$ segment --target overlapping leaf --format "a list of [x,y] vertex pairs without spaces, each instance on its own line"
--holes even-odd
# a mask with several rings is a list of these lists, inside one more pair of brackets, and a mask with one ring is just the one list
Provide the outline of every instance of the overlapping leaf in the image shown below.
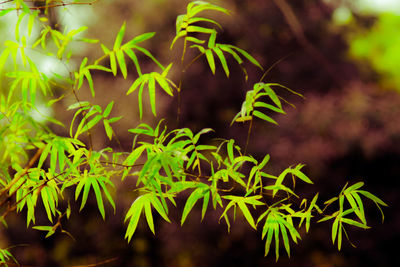
[[125,222],[129,220],[129,223],[126,232],[125,237],[129,243],[133,235],[136,230],[141,214],[144,211],[147,222],[150,229],[155,234],[154,226],[154,222],[152,212],[152,207],[162,216],[164,220],[170,222],[167,212],[164,208],[161,202],[155,193],[149,192],[151,193],[146,193],[138,197],[132,204],[127,213],[125,217]]
[[[138,45],[140,43],[144,41],[153,37],[155,32],[145,33],[135,37],[129,41],[122,45],[123,38],[124,38],[126,27],[126,23],[124,22],[119,31],[113,46],[113,50],[111,50],[101,43],[101,48],[106,56],[109,56],[110,60],[110,68],[115,77],[117,73],[117,62],[124,79],[128,78],[127,77],[127,64],[125,60],[125,54],[129,57],[135,65],[137,73],[141,76],[142,74],[137,55],[135,54],[135,50],[140,52],[151,59],[155,63],[164,71],[165,68],[163,66],[148,50]],[[97,66],[99,59],[95,63]]]
[[199,44],[205,42],[193,36],[189,36],[189,34],[198,33],[212,34],[215,30],[212,28],[207,28],[207,27],[192,25],[199,22],[207,22],[211,24],[216,26],[221,27],[215,20],[195,16],[199,13],[205,11],[215,11],[227,14],[229,14],[228,10],[222,7],[203,1],[193,1],[187,5],[187,10],[186,14],[180,15],[177,17],[176,24],[176,35],[173,40],[170,47],[172,49],[177,40],[184,37],[185,48],[187,41]]
[[173,96],[173,87],[177,88],[173,81],[167,78],[168,71],[169,71],[172,65],[171,63],[161,74],[157,72],[153,72],[141,75],[137,78],[128,90],[126,94],[128,95],[134,91],[139,88],[138,95],[138,101],[140,116],[142,119],[143,109],[142,105],[143,91],[145,86],[147,83],[148,88],[150,103],[152,112],[155,117],[156,115],[156,83],[160,84],[159,85],[168,95]]
[[276,262],[279,257],[279,244],[280,236],[282,236],[283,241],[285,249],[290,258],[290,248],[288,231],[293,241],[293,242],[297,243],[297,240],[301,238],[298,232],[294,226],[293,227],[292,217],[290,214],[286,214],[281,211],[281,207],[272,205],[274,206],[269,207],[267,211],[260,215],[257,221],[257,223],[261,222],[264,217],[266,217],[263,228],[262,233],[262,240],[266,237],[265,252],[265,257],[269,253],[273,237],[275,241],[275,250]]
[[86,169],[83,174],[83,175],[80,179],[75,191],[75,200],[77,200],[82,191],[82,196],[80,210],[83,209],[87,201],[90,189],[92,188],[95,194],[97,205],[101,215],[105,220],[105,211],[103,201],[102,192],[104,193],[107,199],[114,209],[115,211],[115,204],[108,190],[106,185],[113,185],[109,178],[104,176],[100,176],[93,172],[93,168],[91,172],[88,172]]
[[[254,84],[253,89],[246,93],[246,98],[242,105],[241,111],[235,116],[231,123],[232,124],[235,122],[243,122],[253,120],[254,116],[268,122],[275,124],[277,124],[277,122],[269,116],[259,110],[259,108],[263,108],[279,113],[285,113],[282,107],[282,103],[281,99],[275,92],[272,88],[272,86],[280,87],[300,96],[301,95],[282,85],[274,83],[266,83],[261,82]],[[262,100],[263,97],[269,99],[272,103],[268,103]]]
[[[230,201],[226,206],[220,218],[220,219],[227,216],[227,212],[233,207],[236,212],[236,207],[240,207],[239,208],[242,212],[245,218],[252,228],[256,229],[256,225],[253,216],[250,212],[247,206],[247,205],[251,205],[254,207],[258,205],[265,205],[265,204],[257,199],[262,199],[262,196],[258,195],[249,197],[235,196],[231,195],[228,195],[221,197]],[[234,214],[234,219],[235,217],[235,212]]]
[[[333,244],[337,240],[338,251],[341,249],[342,241],[342,231],[345,231],[343,223],[351,225],[360,228],[366,229],[371,228],[367,224],[364,211],[364,206],[359,194],[363,195],[373,201],[378,207],[382,214],[382,221],[384,217],[380,206],[387,206],[387,204],[377,197],[367,191],[359,190],[364,184],[363,182],[359,182],[347,188],[347,183],[340,193],[338,197],[331,198],[324,203],[328,206],[337,201],[339,201],[339,210],[335,212],[331,215],[326,216],[317,222],[321,222],[329,220],[334,219],[332,226],[332,240]],[[358,217],[359,221],[345,217],[346,216],[351,214],[354,213]],[[344,202],[345,198],[351,208],[345,210]]]

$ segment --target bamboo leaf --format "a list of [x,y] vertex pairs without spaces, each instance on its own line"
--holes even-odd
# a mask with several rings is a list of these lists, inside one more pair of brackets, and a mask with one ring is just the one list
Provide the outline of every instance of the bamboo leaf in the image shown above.
[[275,247],[276,261],[277,263],[279,256],[279,227],[280,223],[279,222],[275,224],[274,225],[274,231],[275,243]]
[[125,238],[126,239],[128,239],[128,243],[129,243],[137,227],[139,220],[144,204],[143,199],[146,195],[142,195],[137,198],[132,204],[125,217],[125,223],[129,218],[129,223],[126,231]]
[[335,242],[339,226],[339,217],[336,217],[336,218],[333,223],[332,226],[332,234],[331,234],[333,245]]
[[357,190],[357,192],[361,194],[375,202],[377,204],[384,206],[389,206],[379,198],[367,191],[361,190]]
[[253,113],[254,116],[266,121],[274,124],[278,125],[278,124],[275,120],[268,116],[256,110],[254,110]]
[[105,219],[105,213],[104,204],[103,202],[101,193],[100,188],[96,179],[97,178],[91,178],[91,184],[95,193],[97,204],[99,210],[102,216],[103,220]]
[[85,182],[83,188],[83,193],[81,203],[80,210],[79,208],[80,212],[84,207],[86,203],[88,196],[90,190],[91,184],[90,178],[89,177],[85,179]]
[[135,37],[131,40],[123,45],[123,47],[124,49],[129,48],[131,48],[138,43],[142,42],[151,38],[155,35],[155,32],[148,32],[150,33],[145,33],[137,36]]
[[217,32],[214,30],[213,30],[209,38],[208,45],[208,47],[211,51],[215,46],[216,36]]
[[[349,193],[350,194],[346,194],[345,196],[349,203],[351,207],[354,211],[358,218],[365,224],[366,224],[366,221],[364,213],[363,206],[359,206],[357,204],[354,198],[353,199],[353,195]],[[362,201],[361,204],[362,205]]]
[[232,49],[233,49],[237,51],[243,55],[245,57],[252,63],[256,66],[260,68],[262,71],[263,69],[263,68],[259,63],[257,60],[244,50],[232,45],[227,45]]
[[338,244],[338,248],[339,252],[341,250],[342,240],[342,227],[343,227],[341,222],[339,222],[338,231],[338,238],[337,242]]
[[50,222],[53,222],[52,217],[52,213],[49,204],[49,196],[47,190],[43,190],[42,188],[41,193],[42,201],[45,208],[46,213],[48,218]]
[[111,112],[114,102],[115,101],[111,101],[106,107],[103,113],[103,117],[105,118],[109,116]]
[[222,27],[219,23],[214,20],[201,17],[193,17],[188,20],[187,24],[193,24],[199,22],[208,22],[217,26],[218,26],[218,28],[222,29]]
[[256,226],[253,218],[245,203],[243,201],[239,201],[238,204],[238,205],[241,210],[247,221],[250,225],[251,226],[256,230]]
[[181,225],[183,225],[184,221],[186,220],[187,216],[194,206],[198,200],[204,196],[204,189],[199,187],[195,190],[192,193],[188,198],[185,205],[182,215],[181,221]]
[[140,86],[138,93],[138,100],[139,112],[139,116],[141,120],[142,118],[143,111],[142,104],[142,97],[145,83],[143,82]]
[[170,222],[170,221],[167,215],[167,211],[164,209],[162,204],[160,200],[154,195],[150,200],[153,206],[157,211],[163,218],[165,220],[168,222]]
[[144,209],[147,222],[149,227],[153,234],[155,234],[153,218],[151,209],[151,205],[149,201],[146,201],[144,204]]
[[265,249],[265,256],[267,256],[269,252],[272,239],[274,231],[273,229],[274,229],[276,222],[274,222],[270,216],[269,216],[266,221],[265,225],[264,226],[263,233],[265,232],[267,236],[266,240]]
[[152,112],[155,117],[156,115],[156,102],[155,85],[155,81],[154,77],[150,76],[148,82],[149,95],[151,107]]
[[272,105],[267,103],[261,102],[257,101],[259,102],[255,102],[253,106],[256,108],[256,107],[260,107],[267,108],[278,113],[286,114],[285,113],[283,109]]
[[204,51],[206,52],[205,53],[208,63],[213,74],[215,74],[215,62],[214,57],[212,51],[213,50],[208,49]]
[[136,68],[136,70],[140,78],[142,75],[141,69],[140,67],[137,56],[136,55],[132,50],[128,49],[127,49],[125,50],[124,50],[126,54],[130,57]]
[[110,59],[110,67],[114,76],[116,76],[117,72],[117,68],[116,61],[115,53],[113,52],[112,51],[109,55]]
[[106,134],[110,141],[111,141],[113,133],[113,131],[108,121],[109,120],[103,120],[103,124],[106,132]]
[[139,76],[133,83],[129,89],[128,90],[126,94],[127,95],[128,95],[134,91],[138,88],[138,86],[142,84],[143,85],[146,81],[143,76]]
[[127,77],[127,69],[125,61],[124,54],[122,50],[118,50],[116,53],[116,58],[118,62],[121,72],[123,75],[124,79],[128,78]]
[[207,210],[210,197],[210,190],[206,190],[204,193],[204,196],[202,210],[202,217],[201,217],[203,221],[206,211]]
[[85,71],[83,73],[86,78],[88,82],[89,86],[92,96],[93,97],[95,97],[95,93],[94,89],[93,82],[90,72],[88,69],[85,69]]
[[213,50],[218,57],[220,61],[225,73],[228,78],[229,76],[229,70],[224,54],[223,56],[223,52],[219,49],[221,48],[215,47]]
[[364,185],[364,183],[363,182],[359,182],[347,188],[343,193],[346,195],[353,191],[358,189]]
[[190,25],[190,26],[187,27],[187,32],[196,32],[201,33],[212,34],[213,31],[216,31],[214,29],[206,28],[203,27]]
[[284,224],[280,224],[280,227],[282,235],[284,246],[287,253],[290,259],[290,247],[288,235],[286,230],[286,226],[285,228]]
[[120,30],[117,35],[113,48],[114,52],[115,51],[119,49],[122,42],[123,37],[124,37],[126,25],[126,22],[124,22],[120,29]]

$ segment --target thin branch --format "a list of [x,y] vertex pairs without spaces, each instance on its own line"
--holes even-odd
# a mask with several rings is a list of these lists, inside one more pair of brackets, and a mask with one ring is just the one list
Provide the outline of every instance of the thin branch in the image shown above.
[[0,198],[2,196],[9,191],[10,188],[22,177],[28,173],[29,169],[33,166],[40,156],[46,146],[43,147],[38,149],[35,154],[30,160],[24,169],[24,170],[21,175],[16,176],[0,194]]
[[[58,1],[57,0],[58,4],[52,4],[36,7],[27,7],[31,10],[39,10],[51,8],[62,7],[73,5],[92,5],[99,1],[100,0],[92,0],[94,1],[86,2],[72,2],[66,3],[62,1]],[[24,9],[21,7],[17,7],[15,8],[1,8],[0,11],[12,9],[12,10],[16,10],[18,11]],[[0,6],[2,4],[4,4],[12,1],[8,0],[6,1],[0,2]],[[34,1],[25,1],[28,2],[36,2]]]
[[263,80],[270,71],[277,65],[287,58],[293,54],[292,52],[291,54],[289,54],[281,58],[271,65],[264,73],[260,79],[259,83],[260,82],[264,81]]
[[117,260],[118,258],[119,257],[116,257],[102,261],[98,263],[90,264],[82,265],[78,265],[68,266],[71,267],[93,267],[98,266],[112,262]]
[[292,32],[298,41],[305,49],[325,70],[333,79],[338,85],[343,86],[343,82],[342,78],[338,75],[336,70],[329,62],[319,50],[308,40],[304,33],[304,31],[299,21],[290,5],[284,0],[273,0],[276,5],[282,13],[284,17]]

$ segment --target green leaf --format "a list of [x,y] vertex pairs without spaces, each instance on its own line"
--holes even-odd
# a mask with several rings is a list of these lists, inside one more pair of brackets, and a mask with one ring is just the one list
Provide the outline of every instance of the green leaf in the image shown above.
[[135,46],[134,48],[139,51],[146,55],[148,57],[153,60],[153,62],[157,64],[161,69],[162,70],[164,70],[165,69],[161,63],[146,49],[143,48],[139,46]]
[[52,212],[49,203],[49,198],[53,198],[52,197],[51,195],[48,195],[47,188],[45,187],[39,192],[41,193],[42,201],[46,211],[47,216],[50,222],[53,222],[52,217]]
[[113,132],[112,128],[109,123],[108,120],[103,120],[103,124],[106,132],[106,134],[110,141],[112,138]]
[[196,32],[201,33],[212,34],[214,30],[215,29],[206,28],[198,26],[192,26],[192,25],[187,27],[187,32]]
[[254,110],[253,113],[254,116],[266,121],[274,124],[278,125],[278,124],[275,120],[268,116],[256,110]]
[[32,31],[34,24],[36,16],[37,18],[37,13],[33,13],[29,15],[28,26],[28,36],[31,36]]
[[363,224],[354,220],[346,218],[341,218],[341,221],[344,223],[350,224],[350,225],[361,228],[365,229],[369,229],[370,227],[365,224]]
[[116,60],[115,53],[113,52],[112,51],[109,55],[110,59],[110,66],[113,74],[115,77],[117,73],[117,69]]
[[363,182],[359,182],[349,187],[343,192],[345,195],[357,189],[358,189],[364,185],[364,183]]
[[357,190],[356,192],[361,194],[370,199],[376,204],[381,213],[382,217],[382,223],[384,220],[384,214],[380,206],[379,205],[385,206],[389,206],[379,198],[367,191],[361,190]]
[[91,184],[95,193],[97,204],[99,210],[102,216],[103,220],[105,219],[105,213],[104,206],[101,193],[100,188],[96,179],[97,178],[91,178]]
[[367,191],[361,190],[357,190],[357,192],[361,194],[375,202],[377,204],[384,206],[389,206],[379,198]]
[[255,102],[253,106],[256,108],[256,107],[260,107],[267,108],[278,113],[282,113],[285,114],[285,113],[282,108],[277,107],[267,103],[261,102]]
[[145,33],[137,36],[135,37],[131,40],[123,45],[123,48],[131,48],[138,43],[142,42],[153,37],[155,34],[155,32],[148,32],[150,33]]
[[357,193],[353,194],[346,194],[345,196],[349,203],[351,207],[354,211],[358,218],[365,224],[366,224],[366,220],[365,218],[363,206],[362,202],[358,202],[362,205],[359,206],[356,202],[353,196],[357,196]]
[[204,192],[204,196],[202,208],[202,217],[201,217],[203,221],[206,211],[207,210],[210,197],[210,190],[208,190]]
[[332,226],[332,235],[331,233],[332,240],[333,245],[335,242],[339,226],[340,228],[341,226],[341,224],[339,222],[339,217],[336,217],[336,218],[333,223]]
[[125,61],[123,52],[122,50],[118,50],[116,53],[116,57],[119,65],[120,67],[121,72],[123,75],[124,79],[128,78],[127,77],[127,69]]
[[184,221],[185,221],[187,216],[194,206],[198,200],[204,196],[204,188],[203,188],[200,187],[195,190],[192,193],[188,198],[185,205],[182,215],[181,221],[181,225],[183,225]]
[[252,63],[256,66],[260,68],[262,70],[263,68],[258,62],[257,60],[244,50],[232,45],[227,45],[231,48],[234,49],[239,52],[245,57]]
[[111,112],[114,102],[115,101],[111,101],[107,106],[104,111],[103,113],[103,117],[105,118],[109,116]]
[[167,211],[164,209],[162,204],[156,195],[153,195],[153,196],[150,200],[153,206],[156,210],[163,218],[165,220],[170,223],[170,221],[167,215]]
[[151,205],[150,202],[145,202],[144,207],[146,219],[149,227],[153,234],[155,234],[153,218],[151,209]]
[[[107,199],[113,208],[114,210],[114,214],[116,209],[115,204],[110,194],[107,189],[106,185],[104,183],[100,178],[98,181],[98,182],[103,190],[104,194],[105,194]],[[112,182],[111,181],[107,181],[107,183],[112,185],[113,186]],[[106,179],[108,178],[103,178]]]
[[204,44],[205,42],[205,40],[201,40],[197,38],[189,36],[190,37],[186,37],[186,40],[196,44]]
[[126,94],[127,95],[128,95],[133,92],[137,89],[139,85],[143,85],[145,82],[143,75],[141,76],[139,76],[133,83],[128,90]]
[[227,77],[229,77],[229,73],[230,74],[228,66],[224,55],[223,54],[223,53],[220,48],[216,47],[213,50],[218,57],[220,61],[225,73]]
[[188,24],[193,24],[199,22],[208,22],[215,25],[219,28],[222,29],[222,27],[219,23],[214,20],[201,17],[193,17],[195,18],[190,18],[187,23]]
[[171,96],[173,96],[172,90],[169,84],[168,85],[168,80],[165,78],[159,75],[156,75],[155,78],[158,83],[163,90],[168,94]]
[[79,211],[81,211],[84,207],[86,203],[90,189],[91,185],[91,182],[89,178],[90,177],[86,177],[83,188],[83,192],[81,204]]
[[299,170],[304,167],[304,164],[298,164],[291,172],[296,176],[305,182],[310,184],[314,184],[313,183],[304,173]]
[[142,211],[144,204],[143,197],[144,199],[145,195],[142,195],[137,198],[132,204],[125,217],[125,223],[129,218],[129,223],[126,231],[125,238],[126,239],[128,239],[128,243],[129,243],[137,227],[138,222],[139,222],[140,215]]
[[140,86],[138,94],[138,98],[139,114],[139,118],[142,119],[143,110],[142,105],[142,96],[144,88],[145,83],[143,82]]
[[85,107],[89,107],[91,104],[90,102],[86,101],[81,101],[70,105],[71,106],[68,106],[67,110],[71,110],[73,109]]
[[209,38],[208,45],[208,47],[210,50],[214,48],[215,46],[216,34],[218,33],[214,30],[213,30]]
[[208,63],[213,74],[215,74],[215,62],[214,57],[212,51],[213,50],[208,49],[204,51],[206,52],[205,53]]
[[88,82],[89,86],[92,96],[93,97],[95,97],[95,93],[94,89],[93,82],[90,72],[88,69],[85,69],[85,71],[83,73],[86,78]]
[[284,242],[284,246],[287,253],[290,259],[290,248],[288,235],[285,227],[284,224],[280,224],[281,234],[282,232],[282,237]]
[[126,23],[127,22],[124,22],[120,29],[120,30],[117,35],[113,48],[114,51],[118,50],[120,48],[122,41],[123,38],[125,33]]
[[31,228],[41,231],[50,231],[52,230],[52,226],[34,226]]
[[149,95],[151,108],[153,115],[156,116],[156,102],[155,85],[155,79],[151,76],[150,75],[148,82]]
[[251,226],[255,229],[256,229],[256,226],[253,218],[245,203],[241,201],[237,203],[239,204],[238,205],[241,210],[247,221],[250,225]]
[[272,216],[268,216],[265,224],[263,228],[262,238],[264,238],[265,234],[267,236],[266,240],[265,249],[265,256],[267,256],[269,252],[272,239],[274,231],[273,230],[275,226],[276,222],[272,218]]

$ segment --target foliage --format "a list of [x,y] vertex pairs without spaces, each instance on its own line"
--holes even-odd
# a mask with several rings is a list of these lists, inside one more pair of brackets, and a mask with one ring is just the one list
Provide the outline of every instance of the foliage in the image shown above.
[[[309,185],[313,183],[302,170],[304,164],[289,167],[276,176],[265,171],[270,157],[267,153],[261,160],[247,153],[232,139],[220,139],[213,144],[200,142],[201,137],[214,130],[206,128],[197,133],[188,128],[169,129],[162,119],[155,127],[143,122],[128,131],[134,135],[132,149],[128,151],[114,151],[110,146],[94,151],[92,138],[94,126],[102,125],[109,140],[117,139],[118,131],[111,125],[122,118],[110,116],[115,103],[111,101],[104,107],[78,99],[77,91],[87,89],[95,99],[96,92],[91,72],[100,71],[117,76],[119,69],[124,79],[128,79],[127,57],[135,67],[137,77],[127,91],[127,96],[138,89],[140,119],[144,108],[142,103],[143,89],[148,88],[151,112],[156,116],[156,86],[172,97],[181,90],[168,75],[174,66],[171,62],[165,67],[141,43],[152,38],[155,33],[145,33],[124,42],[126,23],[122,25],[116,37],[112,50],[100,43],[103,55],[92,62],[86,57],[82,58],[78,68],[65,75],[55,73],[55,78],[48,77],[38,69],[36,60],[30,57],[30,50],[38,51],[68,65],[73,55],[68,46],[75,41],[96,44],[98,40],[76,37],[85,31],[85,27],[65,32],[52,28],[48,20],[26,1],[14,0],[1,12],[0,17],[10,13],[18,16],[14,38],[4,41],[0,59],[0,68],[4,69],[0,103],[1,186],[0,191],[2,213],[1,220],[6,226],[6,215],[15,210],[18,214],[26,209],[26,225],[47,233],[46,238],[59,231],[69,234],[62,229],[61,218],[71,218],[71,208],[65,197],[72,192],[82,211],[90,195],[94,195],[102,219],[106,217],[105,201],[116,210],[113,194],[115,178],[136,180],[134,199],[125,216],[127,227],[125,237],[130,243],[143,212],[151,232],[155,233],[153,210],[170,223],[169,211],[185,193],[189,192],[181,217],[181,225],[185,222],[196,203],[202,200],[202,220],[210,207],[221,212],[220,219],[224,220],[229,230],[236,217],[238,208],[245,221],[255,230],[262,228],[261,235],[265,242],[265,256],[269,253],[273,237],[275,242],[275,258],[279,258],[280,239],[289,257],[290,247],[289,236],[296,244],[301,237],[299,230],[304,222],[308,233],[311,223],[311,218],[317,215],[321,217],[320,222],[333,219],[331,240],[341,248],[344,224],[368,229],[362,196],[374,201],[379,208],[386,205],[381,199],[362,189],[362,182],[343,188],[339,195],[325,202],[325,206],[322,210],[317,203],[318,193],[310,201],[299,196],[294,190],[297,179]],[[176,42],[183,39],[182,64],[187,48],[201,52],[189,65],[204,55],[212,73],[216,73],[215,54],[220,61],[224,72],[229,78],[229,69],[225,54],[230,55],[243,68],[247,80],[243,57],[256,67],[263,69],[256,59],[247,52],[233,45],[216,43],[219,22],[198,15],[213,12],[229,14],[228,9],[203,1],[193,1],[187,5],[187,13],[177,17],[176,35],[171,43],[171,50]],[[276,124],[267,111],[285,113],[282,104],[286,101],[275,92],[274,88],[282,88],[298,94],[285,86],[275,83],[266,83],[259,81],[248,91],[241,110],[233,119],[232,123],[250,121],[248,135],[249,139],[253,117]],[[76,101],[67,108],[75,113],[67,126],[53,117],[47,115],[47,122],[64,127],[65,135],[57,135],[46,123],[35,120],[32,114],[37,110],[38,99],[48,106],[56,105],[67,94],[73,95]],[[145,73],[141,69],[137,52],[144,54],[162,71]],[[35,213],[39,200],[43,203],[48,220],[53,225],[36,225]],[[6,248],[0,251],[0,259],[4,264],[12,257]],[[323,212],[336,201],[340,209],[328,216]],[[41,28],[39,36],[34,37],[31,33],[34,24]],[[46,1],[45,14],[53,1]],[[291,186],[287,180],[288,175],[292,180]],[[19,28],[27,28],[26,33]]]
[[381,13],[378,17],[372,28],[366,33],[361,30],[359,30],[352,34],[349,39],[350,43],[350,54],[361,62],[368,62],[369,65],[382,76],[382,83],[387,86],[396,88],[396,89],[400,88],[400,83],[397,63],[400,59],[399,57],[400,41],[397,32],[400,25],[400,16],[392,13]]

